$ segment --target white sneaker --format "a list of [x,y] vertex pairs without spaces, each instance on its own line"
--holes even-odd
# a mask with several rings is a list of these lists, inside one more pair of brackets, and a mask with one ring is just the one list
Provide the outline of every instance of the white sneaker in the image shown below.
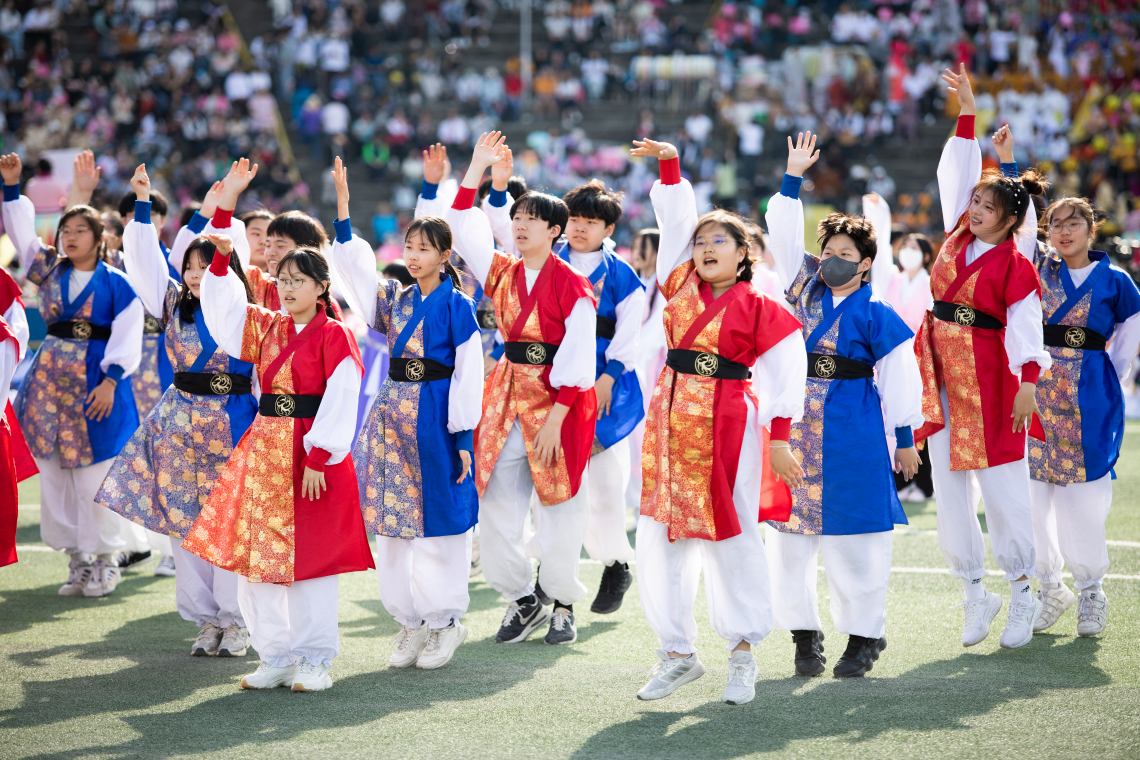
[[1033,632],[1039,632],[1044,631],[1053,626],[1057,621],[1072,605],[1076,600],[1076,595],[1062,583],[1053,588],[1042,584],[1036,593],[1036,597],[1042,604],[1042,609],[1033,625]]
[[297,665],[292,665],[284,667],[275,667],[261,661],[256,672],[243,678],[241,682],[241,688],[249,690],[264,689],[271,689],[284,686],[290,686],[293,682],[298,669]]
[[1007,622],[1000,639],[1000,647],[1005,648],[1017,648],[1028,644],[1032,638],[1034,623],[1041,614],[1043,607],[1042,601],[1033,597],[1030,602],[1016,602],[1011,600],[1008,606],[1008,613]]
[[664,650],[658,649],[655,651],[660,661],[650,670],[650,680],[637,694],[637,699],[649,701],[662,698],[670,694],[684,684],[695,680],[705,674],[705,669],[695,653],[687,657],[670,658]]
[[1085,637],[1098,635],[1104,631],[1107,623],[1107,614],[1108,600],[1102,588],[1092,587],[1082,590],[1077,600],[1078,620],[1077,632],[1079,636]]
[[216,656],[218,653],[218,648],[223,636],[223,630],[218,626],[212,623],[207,622],[202,625],[198,636],[192,647],[191,655],[196,657],[211,656]]
[[93,565],[91,575],[83,591],[84,597],[101,597],[112,594],[121,578],[121,569],[109,561],[97,559]]
[[316,665],[303,658],[298,665],[292,685],[292,692],[312,692],[330,689],[333,683],[329,672],[329,668],[322,665]]
[[221,630],[220,641],[217,646],[216,655],[220,657],[243,657],[247,655],[248,639],[248,630],[235,623],[232,624]]
[[965,609],[965,624],[962,636],[962,643],[964,647],[974,646],[984,640],[989,634],[991,622],[1002,607],[1003,603],[999,595],[986,591],[985,597],[975,602],[963,602]]
[[154,570],[153,575],[161,577],[175,577],[176,571],[174,557],[169,555],[162,555]]
[[916,484],[910,483],[901,490],[898,494],[899,499],[904,503],[923,503],[928,500],[926,496]]
[[446,665],[452,658],[459,645],[464,642],[468,634],[468,629],[456,620],[451,627],[440,629],[430,629],[426,643],[416,662],[416,667],[420,669],[435,669]]
[[727,704],[734,705],[743,705],[753,700],[755,696],[755,683],[758,676],[758,667],[751,652],[735,651],[728,659],[728,682],[722,694],[722,701]]
[[398,668],[408,667],[416,663],[427,642],[429,630],[425,622],[420,627],[414,629],[406,626],[390,641],[396,647],[389,661],[389,667]]
[[93,572],[93,565],[85,560],[83,555],[72,555],[69,565],[69,574],[67,580],[58,590],[58,594],[64,596],[78,596],[83,595],[86,586],[90,579]]

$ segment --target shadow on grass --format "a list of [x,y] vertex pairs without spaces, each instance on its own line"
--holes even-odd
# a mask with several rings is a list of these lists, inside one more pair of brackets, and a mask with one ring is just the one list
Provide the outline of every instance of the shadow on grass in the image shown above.
[[[339,622],[341,635],[353,638],[380,638],[393,636],[401,630],[401,626],[395,622],[385,609],[382,602],[376,598],[352,599],[352,603],[372,613],[370,618]],[[505,614],[506,604],[498,592],[482,581],[472,581],[469,587],[470,600],[467,615],[495,608],[501,608]]]
[[61,562],[60,583],[32,588],[3,591],[3,600],[0,604],[0,636],[20,632],[41,624],[56,620],[59,616],[93,607],[103,609],[125,603],[127,597],[165,579],[148,573],[125,575],[111,596],[96,598],[58,596],[58,588],[67,579],[67,564]]
[[[592,736],[572,757],[576,760],[595,758],[674,757],[728,759],[755,753],[786,751],[793,741],[824,738],[855,744],[874,739],[888,731],[922,732],[967,729],[972,718],[986,714],[1012,701],[1036,698],[1046,691],[1087,689],[1108,684],[1111,680],[1095,663],[1099,643],[1093,639],[1077,639],[1057,648],[1054,637],[1038,634],[1026,648],[983,655],[966,653],[952,659],[922,665],[896,677],[841,680],[791,678],[757,683],[757,699],[742,708],[711,702],[687,712],[656,712],[653,707],[667,707],[667,700],[647,704],[639,718],[609,727]],[[723,678],[724,674],[713,668],[706,677]]]

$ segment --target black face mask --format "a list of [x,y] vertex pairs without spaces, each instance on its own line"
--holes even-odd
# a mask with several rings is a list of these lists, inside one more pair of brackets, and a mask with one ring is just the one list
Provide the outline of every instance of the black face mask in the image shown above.
[[860,263],[851,262],[836,255],[832,255],[821,262],[820,271],[825,284],[832,288],[838,288],[849,284],[852,279],[857,275]]

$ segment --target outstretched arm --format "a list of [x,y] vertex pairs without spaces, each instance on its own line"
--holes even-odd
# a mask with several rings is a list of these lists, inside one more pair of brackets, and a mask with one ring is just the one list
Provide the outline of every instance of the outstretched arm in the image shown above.
[[945,232],[950,233],[956,226],[959,218],[968,209],[973,189],[981,177],[982,161],[980,148],[975,137],[975,107],[971,84],[963,62],[958,73],[946,68],[942,77],[950,94],[956,96],[960,106],[960,111],[955,135],[946,143],[938,166],[937,175]]
[[799,193],[804,173],[818,160],[820,153],[815,147],[817,136],[808,132],[799,134],[794,145],[791,137],[787,137],[789,153],[786,170],[780,192],[770,198],[765,216],[769,234],[769,246],[781,288],[786,290],[793,285],[803,266],[805,253],[805,227],[803,207],[799,197]]
[[481,135],[473,152],[472,160],[451,208],[447,210],[445,217],[453,232],[453,248],[471,268],[478,281],[485,287],[495,257],[494,238],[490,225],[482,211],[472,206],[485,170],[502,160],[502,154],[506,148],[505,139],[499,131]]
[[88,150],[83,150],[75,157],[73,168],[73,180],[68,194],[65,208],[69,209],[79,205],[89,205],[94,191],[97,187],[101,176],[101,167],[96,166],[93,153]]
[[344,295],[352,308],[370,328],[375,324],[377,295],[380,278],[376,268],[376,260],[370,245],[352,233],[349,206],[349,193],[346,168],[337,156],[332,173],[337,193],[337,218],[334,222],[335,237],[332,247],[332,258],[337,269],[343,276],[347,286]]
[[3,179],[3,205],[2,212],[4,227],[14,245],[22,267],[25,271],[29,271],[33,263],[45,246],[35,231],[35,212],[34,205],[30,199],[20,194],[20,187],[19,183],[22,172],[22,163],[18,155],[12,153],[0,157],[0,175]]
[[136,195],[134,219],[126,225],[123,237],[123,254],[127,277],[147,312],[159,320],[163,320],[167,289],[171,281],[165,259],[160,249],[158,234],[150,220],[151,208],[150,197],[151,187],[145,166],[141,164],[136,169],[130,183]]
[[876,234],[877,244],[876,255],[871,267],[870,276],[874,295],[884,297],[889,283],[899,271],[894,262],[891,240],[891,212],[886,200],[876,193],[870,193],[863,196],[863,215],[872,225]]
[[241,282],[229,268],[229,258],[233,252],[233,242],[227,235],[211,234],[206,237],[217,249],[213,260],[202,281],[201,288],[201,307],[207,328],[218,344],[229,355],[239,359],[243,358],[243,341],[247,317],[247,296]]
[[696,200],[690,183],[681,178],[679,156],[676,147],[668,143],[644,139],[633,143],[632,155],[657,159],[659,163],[660,179],[654,183],[650,194],[659,228],[661,232],[657,263],[657,281],[660,286],[665,286],[674,269],[692,259],[692,236],[696,229],[697,217]]

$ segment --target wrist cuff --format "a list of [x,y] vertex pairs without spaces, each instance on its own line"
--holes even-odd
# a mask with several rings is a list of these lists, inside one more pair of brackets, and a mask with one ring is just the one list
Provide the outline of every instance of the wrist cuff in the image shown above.
[[200,214],[200,211],[195,211],[191,219],[186,225],[188,229],[196,235],[200,235],[210,221],[210,219]]
[[506,205],[507,195],[507,190],[497,190],[492,187],[489,193],[488,198],[490,205],[495,207],[500,208]]
[[957,122],[955,136],[965,139],[972,140],[976,138],[975,129],[975,123],[976,119],[975,115],[959,115]]
[[681,176],[679,156],[670,159],[659,161],[659,167],[661,183],[665,185],[672,185],[679,184],[682,178]]
[[438,190],[438,184],[429,183],[426,179],[422,181],[421,188],[421,196],[426,200],[433,200],[436,198]]
[[135,200],[134,221],[143,224],[151,224],[151,202],[146,201]]
[[798,199],[803,180],[803,177],[796,177],[789,174],[785,173],[779,193],[792,199]]
[[490,352],[490,357],[496,361],[500,360],[503,356],[505,352],[505,344],[500,343],[496,343],[493,347]]
[[911,426],[904,426],[895,428],[896,446],[898,449],[909,448],[914,446],[913,432]]
[[19,200],[20,196],[20,186],[18,182],[12,185],[4,184],[3,187],[3,202],[9,202]]
[[456,451],[467,451],[473,453],[473,430],[465,430],[456,434]]
[[105,376],[111,379],[117,383],[121,382],[122,378],[126,372],[122,366],[113,364],[109,366],[105,374]]
[[770,440],[787,442],[790,436],[791,419],[787,417],[777,417],[772,419],[770,427]]
[[219,251],[216,251],[208,271],[212,274],[219,277],[225,277],[229,268],[229,255],[223,254]]
[[1017,179],[1019,176],[1018,166],[1016,161],[1007,163],[1005,162],[1000,163],[1000,170],[1003,176],[1013,179]]
[[352,240],[352,235],[351,222],[350,217],[342,220],[336,219],[333,224],[335,232],[335,238],[338,243],[345,244]]
[[461,186],[453,202],[452,209],[461,211],[473,208],[475,198],[478,190],[474,188],[467,188]]
[[1021,375],[1021,382],[1027,382],[1036,385],[1038,381],[1041,370],[1037,362],[1031,361],[1026,363],[1022,366]]
[[331,453],[321,448],[314,446],[306,458],[304,466],[317,472],[324,472],[326,464],[331,457]]
[[567,407],[571,407],[579,394],[581,392],[579,388],[572,386],[564,386],[558,390],[558,394],[555,403],[561,404]]
[[234,209],[227,209],[217,208],[211,221],[212,225],[215,229],[224,229],[231,227]]
[[610,360],[603,371],[603,373],[612,377],[615,383],[625,371],[625,368],[622,362],[615,360]]

